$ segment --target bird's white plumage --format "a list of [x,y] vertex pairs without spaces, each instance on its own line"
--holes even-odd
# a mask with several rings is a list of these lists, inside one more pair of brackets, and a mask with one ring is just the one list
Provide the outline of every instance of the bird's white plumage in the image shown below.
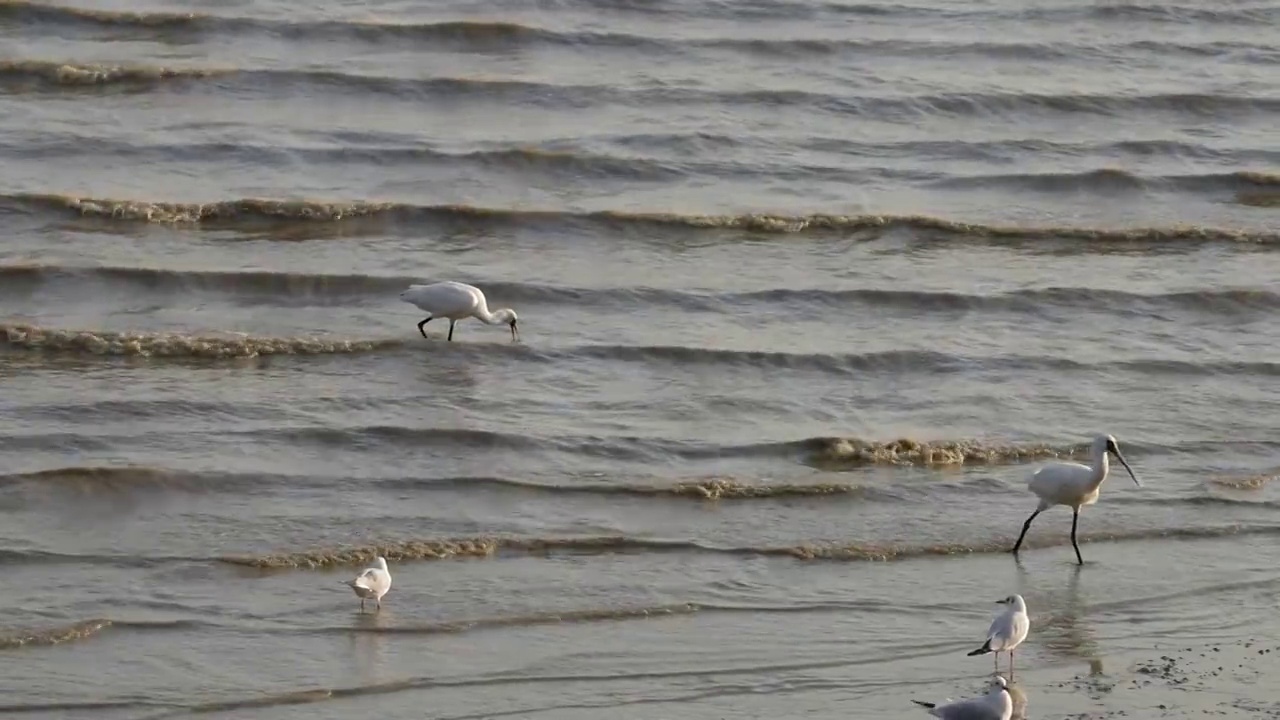
[[451,281],[431,284],[413,284],[399,295],[402,299],[437,317],[460,319],[471,316],[478,307],[487,307],[487,303],[482,291],[471,285]]
[[392,584],[392,578],[385,558],[380,556],[375,559],[375,565],[365,569],[354,578],[345,582],[361,600],[362,610],[365,600],[372,599],[380,605],[380,601],[390,589]]
[[1048,464],[1036,471],[1028,482],[1028,488],[1040,499],[1036,509],[1027,519],[1012,552],[1017,554],[1032,522],[1043,511],[1058,505],[1070,506],[1073,511],[1071,538],[1078,562],[1083,563],[1076,536],[1080,508],[1096,503],[1100,494],[1101,487],[1109,472],[1108,454],[1113,454],[1129,474],[1137,486],[1141,488],[1141,483],[1124,458],[1114,437],[1110,435],[1099,435],[1093,441],[1091,447],[1091,463],[1087,465],[1061,462]]
[[1014,669],[1014,651],[1026,638],[1030,628],[1030,622],[1025,601],[1020,595],[1015,594],[997,601],[1006,606],[992,621],[988,629],[986,640],[981,647],[968,653],[969,656],[993,654],[994,668],[999,672],[999,655],[1003,652],[1009,653],[1009,676],[1012,680]]
[[1025,602],[1021,596],[1014,594],[1006,602],[1007,607],[995,617],[989,627],[987,637],[990,649],[994,652],[1002,652],[1011,651],[1018,647],[1025,639],[1029,631],[1030,623]]
[[1114,451],[1140,488],[1141,484],[1121,456],[1114,437],[1100,434],[1091,444],[1091,464],[1061,462],[1047,464],[1036,471],[1028,483],[1028,488],[1040,498],[1041,510],[1057,505],[1076,507],[1097,503],[1101,487],[1109,472],[1108,450]]
[[415,284],[400,293],[400,299],[414,305],[430,315],[418,326],[425,338],[424,324],[432,319],[441,318],[450,319],[449,336],[451,340],[454,322],[469,317],[473,317],[487,324],[509,324],[514,340],[516,336],[517,314],[508,307],[490,312],[485,295],[478,287],[458,282],[446,281],[430,284]]
[[[1013,700],[1007,689],[1007,684],[1003,677],[997,675],[988,693],[980,697],[968,699],[929,708],[928,713],[933,716],[945,720],[1010,720],[1013,712]],[[914,701],[922,705],[926,704]]]

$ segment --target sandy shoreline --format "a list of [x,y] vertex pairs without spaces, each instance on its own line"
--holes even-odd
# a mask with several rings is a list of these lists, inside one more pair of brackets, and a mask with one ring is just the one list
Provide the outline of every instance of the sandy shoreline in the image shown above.
[[[1101,720],[1113,718],[1175,718],[1206,717],[1263,719],[1280,717],[1280,685],[1273,680],[1280,677],[1280,641],[1262,636],[1218,642],[1167,642],[1150,651],[1137,650],[1091,662],[1083,672],[1068,672],[1067,667],[1018,669],[1011,691],[1015,704],[1014,720]],[[981,694],[985,677],[946,692],[953,699]],[[903,712],[902,717],[925,716],[921,713]],[[939,698],[918,698],[935,701]]]

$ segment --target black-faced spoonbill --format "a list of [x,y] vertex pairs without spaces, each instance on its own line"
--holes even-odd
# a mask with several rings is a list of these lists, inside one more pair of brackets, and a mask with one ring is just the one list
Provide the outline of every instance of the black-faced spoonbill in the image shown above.
[[964,700],[942,705],[915,700],[911,702],[929,709],[929,715],[946,720],[1010,720],[1013,712],[1013,700],[1007,688],[1007,683],[1002,676],[997,675],[987,694],[981,697]]
[[455,322],[468,317],[474,317],[489,325],[508,324],[511,330],[513,341],[517,339],[517,314],[507,307],[491,313],[488,309],[486,299],[482,291],[473,286],[457,282],[448,281],[425,285],[413,285],[399,294],[400,299],[416,306],[430,315],[416,325],[425,339],[424,324],[435,318],[450,318],[448,341],[452,340]]
[[355,593],[361,600],[361,613],[365,611],[365,600],[374,599],[377,605],[377,609],[380,610],[380,600],[390,590],[392,581],[385,558],[380,556],[375,559],[377,564],[364,570],[352,580],[343,581],[343,583],[351,587]]
[[1001,652],[1009,652],[1009,676],[1011,681],[1014,673],[1014,651],[1025,639],[1028,633],[1030,624],[1025,601],[1020,595],[1015,594],[995,602],[1008,606],[1005,610],[995,617],[989,627],[986,642],[979,648],[966,654],[971,657],[994,652],[995,668],[998,675],[998,657]]
[[1097,503],[1101,487],[1109,472],[1108,453],[1113,454],[1128,472],[1137,486],[1141,488],[1141,483],[1131,469],[1121,453],[1114,437],[1110,435],[1099,435],[1092,443],[1090,465],[1074,463],[1052,463],[1041,468],[1032,477],[1028,484],[1029,489],[1040,498],[1039,506],[1026,521],[1012,552],[1017,553],[1034,519],[1043,511],[1057,505],[1064,505],[1073,508],[1073,520],[1071,538],[1079,564],[1083,564],[1076,536],[1079,512],[1082,506]]

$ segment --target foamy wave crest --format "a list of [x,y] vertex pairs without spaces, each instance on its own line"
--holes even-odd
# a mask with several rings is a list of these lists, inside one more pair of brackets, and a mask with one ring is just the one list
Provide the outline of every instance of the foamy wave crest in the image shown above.
[[251,230],[265,223],[331,223],[343,221],[377,221],[381,232],[387,223],[405,223],[420,231],[422,223],[449,226],[485,227],[589,225],[611,230],[646,227],[676,231],[729,231],[771,235],[806,234],[865,235],[870,239],[895,230],[909,230],[977,240],[1068,240],[1109,243],[1229,242],[1236,243],[1280,244],[1280,232],[1188,226],[1121,229],[1058,226],[1026,227],[975,224],[922,215],[848,215],[832,214],[788,215],[757,213],[734,215],[711,215],[606,211],[583,212],[489,208],[460,205],[425,206],[392,202],[243,199],[204,203],[182,203],[108,199],[46,194],[12,194],[0,196],[0,204],[29,211],[69,211],[84,217],[124,221],[207,225],[211,227]]
[[[904,95],[846,95],[797,90],[721,90],[675,86],[625,88],[607,84],[564,84],[458,76],[411,77],[359,74],[322,70],[247,69],[234,72],[231,79],[243,88],[280,94],[316,89],[356,96],[389,96],[446,102],[463,99],[560,108],[567,106],[580,107],[597,104],[625,104],[639,107],[704,105],[733,106],[802,105],[816,112],[872,118],[896,119],[907,113],[962,117],[983,117],[1034,113],[1111,115],[1154,112],[1216,117],[1228,114],[1271,114],[1280,110],[1280,103],[1268,97],[1233,94],[1153,94],[1149,95],[985,93]],[[176,76],[184,71],[137,68],[129,72],[105,72],[99,67],[77,74],[92,83],[146,80],[151,83],[161,75]],[[33,72],[29,67],[20,71],[19,77],[55,79],[64,75]],[[193,79],[217,72],[186,71],[185,76]],[[632,43],[644,42],[632,36]]]
[[1236,490],[1259,490],[1276,478],[1280,476],[1280,470],[1274,469],[1259,473],[1211,476],[1207,481],[1209,485]]
[[8,485],[31,485],[39,487],[55,487],[84,493],[107,492],[121,492],[149,488],[180,489],[193,489],[195,477],[160,468],[141,466],[70,466],[30,472],[0,474],[0,487]]
[[547,484],[497,477],[467,477],[451,478],[443,482],[436,480],[400,479],[380,483],[385,486],[418,488],[444,485],[453,488],[472,488],[485,485],[496,488],[556,495],[629,496],[635,497],[704,500],[745,500],[814,497],[858,497],[880,494],[882,490],[848,483],[771,483],[749,482],[729,477],[714,476],[668,484],[620,483],[591,483]]
[[[714,312],[728,305],[757,304],[835,308],[873,307],[935,312],[1021,312],[1047,305],[1098,312],[1137,307],[1154,311],[1211,312],[1231,315],[1280,309],[1280,292],[1259,288],[1223,288],[1150,294],[1095,288],[1071,287],[1022,288],[1001,293],[983,294],[879,288],[777,288],[725,293],[690,292],[644,286],[622,287],[583,287],[500,281],[465,276],[458,279],[483,286],[488,295],[507,303],[587,304],[631,309],[640,304]],[[89,282],[123,286],[131,293],[224,293],[244,302],[251,298],[276,304],[330,302],[346,305],[364,299],[383,298],[428,277],[351,274],[321,274],[269,271],[17,263],[0,265],[0,296],[10,292],[21,297],[44,285],[82,285]],[[590,345],[555,353],[611,359],[689,362],[744,359],[763,365],[785,367],[813,361],[851,371],[897,364],[913,365],[954,364],[958,356],[928,351],[895,351],[849,355],[751,352],[672,346]],[[1082,364],[1061,358],[1024,357],[1026,361],[1079,369]],[[1209,367],[1220,367],[1223,363],[1205,363]]]
[[84,216],[121,220],[160,223],[231,223],[237,221],[336,221],[353,218],[392,215],[412,207],[395,203],[357,202],[324,202],[300,200],[245,199],[207,203],[184,203],[85,198],[73,196],[29,194],[9,196],[16,203],[35,208],[69,210]]
[[[345,20],[303,22],[175,12],[136,12],[82,8],[25,0],[0,0],[0,13],[16,21],[74,27],[197,32],[267,32],[291,38],[325,39],[341,35],[374,43],[403,38],[437,41],[459,40],[507,47],[513,42],[548,38],[561,42],[584,42],[590,34],[559,33],[505,21],[452,21],[411,24]],[[1205,25],[1268,25],[1280,19],[1280,10],[1272,6],[1219,7],[1158,4],[1091,5],[1083,6],[1069,3],[1022,11],[1027,18],[1050,22],[1136,20]],[[927,17],[974,21],[1007,18],[1010,12],[1001,6],[941,10],[936,7],[875,3],[815,2],[806,5],[806,10],[836,16]],[[796,10],[790,2],[763,2],[742,6],[714,3],[691,8],[681,7],[674,9],[682,19],[693,13],[699,17],[741,20],[795,19]],[[568,0],[557,5],[577,6],[594,12],[604,8],[629,14],[668,16],[673,10],[667,3],[647,3],[622,0]]]
[[317,21],[277,20],[200,13],[136,12],[82,8],[23,0],[0,0],[0,17],[6,16],[20,22],[48,24],[58,26],[197,34],[240,33],[266,33],[293,39],[314,40],[343,39],[379,43],[400,39],[425,41],[437,44],[462,44],[480,49],[487,46],[508,48],[533,43],[569,44],[595,39],[599,42],[632,45],[643,40],[625,35],[595,35],[587,33],[560,33],[514,22],[469,20],[417,23],[404,23],[346,20],[321,20]]
[[1048,458],[1077,457],[1087,454],[1088,447],[1081,445],[1056,446],[1045,444],[995,444],[974,440],[921,441],[910,439],[901,439],[887,442],[869,441],[856,438],[831,437],[827,438],[813,438],[804,442],[814,464],[827,466],[892,465],[913,465],[928,466],[974,464],[1010,464]]
[[98,87],[112,85],[119,85],[147,87],[166,80],[197,79],[223,74],[231,71],[218,69],[182,69],[161,67],[63,63],[31,60],[0,61],[0,86],[25,89],[48,89],[62,87]]
[[36,351],[116,356],[197,358],[249,358],[274,355],[319,355],[374,352],[403,346],[403,341],[390,339],[372,340],[349,340],[319,337],[288,337],[282,338],[239,336],[201,336],[178,333],[163,333],[60,330],[21,324],[0,324],[0,346]]
[[[493,451],[504,450],[526,452],[542,449],[614,459],[649,460],[664,457],[678,457],[690,460],[735,458],[774,458],[807,461],[813,464],[845,468],[864,465],[933,466],[966,464],[1009,464],[1044,458],[1074,456],[1086,452],[1086,446],[1017,445],[971,440],[920,441],[909,439],[878,441],[839,437],[827,437],[733,445],[697,442],[673,437],[562,434],[548,435],[450,427],[360,424],[347,426],[313,425],[267,428],[250,431],[256,438],[337,447],[356,442],[365,449],[376,443],[390,447],[411,446],[471,447]],[[714,490],[686,488],[680,492],[702,493]],[[743,486],[737,492],[752,492]]]
[[664,497],[706,500],[736,500],[865,495],[873,491],[869,488],[847,483],[815,483],[811,484],[779,483],[774,484],[748,483],[725,477],[712,477],[678,483],[671,485],[619,485],[557,486],[557,490],[562,490],[650,497]]
[[213,17],[191,13],[146,13],[78,8],[28,0],[0,0],[0,12],[3,16],[17,21],[38,22],[73,25],[84,24],[111,27],[139,27],[163,29],[173,29],[196,23]]
[[63,626],[39,630],[21,630],[0,635],[0,650],[14,649],[29,646],[47,646],[61,644],[91,637],[112,624],[108,619],[94,619]]
[[[923,545],[888,543],[808,543],[786,546],[718,546],[691,540],[669,540],[620,536],[525,538],[502,536],[481,536],[472,538],[397,541],[345,549],[332,549],[250,556],[229,556],[220,559],[226,563],[265,570],[318,569],[368,565],[379,555],[391,562],[434,560],[459,557],[489,558],[499,554],[518,554],[535,556],[574,555],[685,553],[775,557],[787,557],[804,561],[889,561],[928,557],[957,556],[1008,552],[1014,543],[1012,536],[971,543],[939,543]],[[1231,525],[1219,527],[1158,528],[1116,532],[1092,532],[1078,536],[1081,543],[1141,541],[1155,539],[1209,539],[1241,535],[1280,535],[1280,527]],[[1070,545],[1070,535],[1066,533],[1049,537],[1042,536],[1025,540],[1024,548],[1045,548]]]
[[504,541],[496,536],[468,538],[411,540],[345,549],[323,549],[312,551],[254,556],[229,556],[221,559],[227,563],[265,569],[292,568],[322,568],[366,564],[381,556],[390,561],[423,560],[434,560],[458,557],[488,557],[497,552]]

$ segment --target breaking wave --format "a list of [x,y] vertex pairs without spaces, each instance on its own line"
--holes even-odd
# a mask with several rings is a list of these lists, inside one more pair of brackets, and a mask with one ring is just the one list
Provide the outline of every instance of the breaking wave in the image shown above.
[[103,492],[125,492],[149,489],[198,490],[202,488],[200,475],[154,467],[136,466],[68,466],[28,472],[0,473],[0,487],[28,485],[43,488],[55,488],[88,494]]
[[1273,469],[1265,472],[1246,474],[1218,475],[1208,478],[1207,483],[1213,486],[1234,490],[1257,490],[1261,489],[1273,480],[1280,476],[1280,470]]
[[328,202],[304,200],[245,199],[206,203],[153,202],[22,193],[0,195],[0,207],[23,212],[68,212],[81,217],[111,221],[188,224],[200,224],[216,228],[252,230],[266,224],[293,223],[333,223],[345,221],[376,221],[382,224],[469,226],[493,228],[521,225],[544,226],[584,225],[608,229],[650,229],[697,231],[731,231],[770,235],[814,234],[852,235],[866,234],[869,239],[897,229],[931,233],[971,240],[1069,240],[1105,243],[1179,243],[1212,242],[1280,244],[1280,232],[1187,226],[1122,229],[1075,227],[1025,227],[974,224],[921,215],[777,215],[773,214],[699,215],[613,211],[584,212],[487,208],[464,205],[419,205],[391,202]]
[[[795,353],[668,346],[588,345],[546,350],[522,344],[484,344],[486,354],[532,362],[572,361],[586,359],[621,362],[668,363],[678,367],[714,366],[816,372],[839,375],[885,372],[942,375],[970,372],[975,368],[1013,370],[1044,370],[1062,373],[1110,370],[1174,376],[1213,376],[1217,375],[1280,376],[1280,362],[1151,358],[1089,362],[1062,357],[1017,355],[963,356],[924,350],[902,350],[855,354]],[[230,333],[204,335],[178,332],[81,330],[57,329],[19,323],[0,323],[0,349],[68,356],[233,360],[273,356],[319,356],[397,352],[422,343],[410,334],[403,338],[347,339],[321,336],[275,337]],[[1247,312],[1256,307],[1265,307],[1278,298],[1266,292],[1232,291],[1195,304],[1196,294],[1187,294],[1187,306],[1210,312],[1217,303],[1222,313]],[[448,349],[456,353],[479,353],[476,346],[459,345]],[[950,301],[924,297],[923,305],[944,304]],[[973,302],[998,304],[1002,301],[975,298]],[[1184,303],[1178,296],[1164,296],[1173,304]],[[498,291],[490,297],[508,299]],[[862,298],[876,295],[875,291],[861,294]],[[303,295],[293,294],[293,301],[301,301]],[[892,301],[894,293],[885,293]]]
[[[921,545],[886,543],[810,543],[785,546],[719,546],[691,540],[669,540],[620,536],[525,538],[497,536],[479,536],[471,538],[405,540],[341,549],[330,548],[274,554],[221,557],[223,563],[265,570],[318,569],[368,565],[379,555],[391,562],[438,560],[452,558],[489,558],[501,555],[611,554],[626,553],[699,553],[793,558],[804,561],[891,561],[933,557],[963,556],[1009,552],[1014,537],[976,543],[945,543]],[[1186,528],[1158,528],[1146,530],[1084,533],[1078,536],[1081,543],[1124,542],[1157,539],[1207,539],[1245,535],[1280,535],[1280,526],[1234,526]],[[1023,542],[1025,548],[1046,548],[1070,545],[1070,534],[1032,537]]]
[[[460,46],[473,51],[506,50],[539,45],[645,48],[734,42],[728,39],[693,40],[677,43],[628,34],[552,30],[514,22],[473,20],[413,23],[397,23],[338,20],[305,21],[265,19],[199,13],[135,12],[70,7],[26,0],[0,0],[0,20],[22,25],[107,30],[120,32],[198,35],[260,33],[293,40],[329,41],[344,40],[380,44],[405,41]],[[1066,4],[1023,10],[1023,16],[1038,21],[1130,20],[1151,22],[1241,25],[1266,25],[1280,22],[1280,11],[1272,6],[1219,7],[1135,4],[1101,6]],[[831,16],[928,17],[937,20],[953,19],[990,20],[1008,16],[1008,11],[998,8],[942,9],[908,5],[821,2],[805,5],[808,11]],[[715,3],[695,8],[694,14],[704,17],[750,18],[759,20],[795,18],[797,11],[793,2],[763,2],[740,6]],[[672,12],[665,4],[614,1],[580,3],[592,11],[604,8],[620,13],[666,16]],[[805,40],[812,44],[839,45],[837,40]],[[677,12],[683,19],[690,10],[682,6]],[[770,42],[763,37],[749,42]]]
[[230,358],[250,358],[278,355],[321,355],[363,353],[401,347],[405,342],[395,339],[353,340],[319,337],[257,337],[245,335],[203,336],[182,333],[91,331],[58,330],[23,324],[0,324],[0,346],[34,351],[112,356],[221,359]]
[[56,645],[89,638],[112,625],[111,620],[101,619],[94,619],[63,626],[37,630],[24,630],[0,632],[0,650],[7,650],[25,647],[35,647]]
[[903,439],[887,442],[868,441],[855,438],[832,437],[828,438],[814,438],[804,441],[812,462],[818,466],[911,465],[930,466],[972,464],[1005,464],[1052,458],[1080,456],[1087,452],[1087,446],[1057,446],[1042,444],[1007,445],[965,440],[957,441],[922,441]]
[[234,70],[199,68],[176,68],[130,65],[84,64],[29,60],[0,61],[0,86],[13,90],[35,90],[68,87],[91,87],[120,86],[141,89],[149,88],[170,80],[194,80],[229,74]]
[[1023,191],[1058,192],[1081,192],[1113,193],[1119,191],[1140,191],[1148,189],[1170,189],[1186,191],[1226,191],[1238,193],[1248,193],[1261,189],[1280,190],[1280,174],[1244,170],[1231,172],[1157,176],[1145,176],[1119,169],[1109,168],[1084,172],[1035,174],[1031,173],[994,174],[947,178],[931,183],[939,187],[977,188],[994,187]]
[[444,480],[407,478],[378,482],[380,486],[411,488],[447,487],[458,488],[490,487],[495,489],[563,495],[617,496],[704,500],[742,500],[823,497],[852,497],[883,496],[888,494],[888,490],[849,483],[772,483],[750,482],[730,477],[709,477],[692,479],[677,483],[578,482],[563,484],[552,484],[497,477],[457,477]]
[[[243,437],[261,441],[333,448],[351,445],[367,448],[379,445],[425,447],[474,448],[488,451],[505,450],[524,454],[545,450],[612,459],[642,460],[674,457],[688,460],[756,457],[794,460],[829,469],[846,469],[862,466],[936,466],[1016,464],[1038,459],[1078,456],[1088,450],[1084,445],[1004,444],[974,440],[922,441],[909,439],[874,441],[844,437],[819,437],[800,440],[730,445],[654,436],[511,433],[472,428],[389,425],[299,425],[216,432],[177,430],[152,434],[177,438],[192,432],[226,439]],[[108,433],[89,435],[47,433],[40,435],[10,435],[3,439],[13,447],[74,443],[83,446],[112,437]],[[753,491],[724,487],[723,492],[745,494]],[[680,492],[703,493],[691,487]]]
[[636,107],[711,105],[718,107],[765,108],[805,107],[811,112],[893,121],[914,115],[955,118],[995,118],[1027,114],[1116,116],[1135,113],[1163,113],[1189,117],[1268,116],[1280,111],[1280,99],[1236,94],[1165,93],[1128,95],[1066,93],[1050,94],[1016,93],[949,93],[916,95],[834,94],[794,89],[716,89],[674,86],[629,88],[610,84],[566,84],[460,76],[416,77],[376,76],[324,70],[194,69],[76,65],[47,61],[23,61],[0,68],[0,80],[15,90],[118,86],[146,89],[160,86],[158,81],[219,79],[216,91],[226,91],[229,85],[277,98],[300,92],[321,92],[356,97],[378,97],[444,103],[464,101],[563,109],[609,104]]
[[[637,305],[657,305],[697,311],[730,311],[755,304],[836,308],[859,306],[948,312],[993,311],[1031,312],[1046,305],[1103,312],[1120,308],[1140,307],[1142,311],[1181,311],[1229,314],[1280,310],[1280,293],[1265,288],[1225,288],[1150,294],[1086,287],[1029,288],[989,294],[878,288],[778,288],[744,292],[704,293],[647,287],[572,287],[463,277],[485,289],[487,295],[502,303],[589,304],[595,306],[633,307]],[[384,300],[424,278],[409,276],[345,275],[236,270],[229,271],[110,266],[74,266],[31,264],[0,265],[0,293],[26,293],[42,285],[100,283],[127,286],[132,292],[187,293],[194,291],[227,294],[242,304],[252,298],[275,305],[323,302],[348,304],[359,299]],[[654,355],[670,353],[674,356],[699,352],[699,348],[606,346],[584,347],[575,353],[624,354],[638,350]]]
[[[302,161],[315,166],[367,165],[380,167],[438,165],[451,168],[465,165],[506,174],[526,173],[569,180],[604,178],[634,181],[669,181],[695,174],[729,178],[754,177],[843,180],[864,179],[870,175],[912,180],[962,183],[1019,176],[949,176],[932,169],[877,166],[855,169],[833,165],[778,161],[756,153],[739,159],[724,150],[746,150],[756,142],[748,138],[702,132],[634,133],[603,132],[544,139],[531,144],[498,143],[464,149],[382,136],[377,133],[319,133],[326,144],[252,144],[220,141],[198,142],[135,142],[119,138],[94,138],[94,155],[133,162],[176,163],[222,162],[266,166]],[[853,156],[869,159],[912,159],[925,157],[1006,164],[1012,157],[1028,153],[1073,160],[1081,156],[1193,159],[1213,160],[1215,164],[1245,167],[1272,164],[1280,159],[1280,149],[1263,146],[1221,147],[1199,143],[1164,140],[1101,140],[1093,142],[1017,138],[984,140],[912,140],[881,142],[819,136],[794,139],[799,146],[815,153]],[[1118,169],[1081,173],[1026,175],[1032,182],[1061,183],[1063,189],[1086,188],[1099,176],[1161,189],[1167,181],[1185,190],[1236,190],[1242,195],[1270,188],[1267,172],[1249,171],[1160,176],[1131,175]],[[81,157],[85,151],[84,138],[76,133],[49,131],[36,138],[0,144],[5,155],[31,160]]]

